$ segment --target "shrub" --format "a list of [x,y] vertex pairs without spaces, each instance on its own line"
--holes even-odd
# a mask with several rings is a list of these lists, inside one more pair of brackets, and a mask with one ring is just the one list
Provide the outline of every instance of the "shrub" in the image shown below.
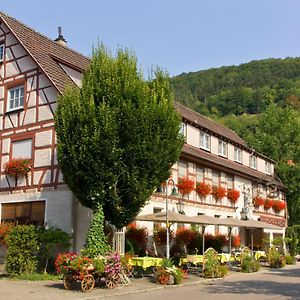
[[243,255],[242,254],[241,265],[241,271],[247,273],[256,272],[258,271],[260,267],[259,262],[254,259],[254,258],[247,254]]
[[178,242],[182,242],[183,244],[187,246],[191,241],[195,239],[196,235],[196,232],[194,230],[186,228],[182,227],[184,228],[179,228],[176,232],[176,239]]
[[217,252],[221,252],[223,247],[226,245],[227,241],[227,235],[221,235],[223,234],[215,235],[216,236],[209,234],[205,234],[205,247],[208,248],[214,248]]
[[146,228],[144,227],[137,227],[137,226],[133,224],[128,226],[125,235],[127,246],[126,252],[128,249],[131,254],[144,255],[146,250],[147,245],[148,233]]
[[212,278],[220,276],[219,271],[220,263],[219,261],[217,252],[213,249],[211,248],[207,250],[206,251],[204,255],[203,274],[204,277],[207,278]]
[[5,260],[5,269],[9,275],[17,275],[25,273],[32,273],[36,271],[37,263],[37,256],[39,248],[38,243],[38,238],[37,231],[35,227],[31,225],[17,225],[11,229],[9,235],[5,238],[8,248],[7,254]]
[[286,263],[284,255],[282,255],[276,250],[275,246],[271,246],[271,248],[269,250],[269,264],[270,268],[280,268],[284,267]]
[[[153,237],[155,241],[158,245],[162,245],[166,244],[166,227],[162,227],[153,232]],[[174,238],[174,234],[172,230],[169,229],[169,243]]]
[[169,272],[167,272],[166,268],[162,267],[158,267],[155,272],[155,277],[156,283],[163,284],[165,285],[169,283],[170,277],[170,276]]
[[286,255],[285,258],[286,263],[287,265],[291,265],[296,264],[296,258],[295,257],[290,255]]

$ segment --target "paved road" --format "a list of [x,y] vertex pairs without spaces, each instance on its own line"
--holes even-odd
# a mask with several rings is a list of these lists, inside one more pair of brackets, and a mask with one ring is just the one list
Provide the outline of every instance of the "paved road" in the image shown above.
[[94,289],[92,292],[85,294],[80,291],[68,291],[63,289],[62,282],[37,282],[15,281],[4,279],[0,280],[0,300],[80,300],[99,300],[104,298],[110,300],[148,300],[152,299],[173,300],[195,300],[193,299],[210,300],[233,300],[237,299],[242,300],[288,299],[293,300],[300,299],[300,262],[295,266],[290,266],[281,270],[268,270],[261,272],[248,274],[238,273],[234,273],[222,280],[217,280],[208,282],[203,279],[198,280],[198,282],[188,286],[169,286],[165,288],[163,286],[152,283],[146,278],[133,280],[131,286],[112,290]]
[[216,300],[220,299],[225,300],[233,300],[237,299],[241,300],[261,300],[270,299],[274,300],[285,299],[300,299],[300,263],[295,266],[289,266],[288,269],[278,270],[267,270],[262,273],[240,274],[235,274],[224,279],[205,284],[193,285],[185,287],[170,288],[141,294],[134,294],[115,297],[110,297],[109,300],[136,300],[140,299],[147,300],[154,299],[173,300],[177,299],[184,300],[192,300],[196,299],[207,300]]

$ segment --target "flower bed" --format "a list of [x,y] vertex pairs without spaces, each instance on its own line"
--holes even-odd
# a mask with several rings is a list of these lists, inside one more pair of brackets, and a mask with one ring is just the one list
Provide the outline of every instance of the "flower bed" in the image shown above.
[[187,177],[183,177],[178,179],[178,184],[176,186],[178,187],[179,193],[181,193],[184,197],[184,195],[188,195],[194,190],[195,182]]
[[211,185],[207,184],[203,182],[198,182],[196,185],[196,191],[200,197],[204,197],[208,196],[211,192]]
[[30,171],[32,167],[32,161],[29,159],[20,158],[18,159],[13,159],[7,162],[4,167],[4,171],[6,175],[13,176],[23,175],[26,176]]
[[230,189],[228,190],[227,191],[227,197],[231,202],[236,203],[238,200],[240,196],[240,192],[238,190]]

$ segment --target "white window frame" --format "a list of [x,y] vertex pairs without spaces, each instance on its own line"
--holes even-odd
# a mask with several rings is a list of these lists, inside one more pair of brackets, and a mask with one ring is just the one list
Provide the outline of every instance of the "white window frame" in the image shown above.
[[221,140],[219,140],[218,143],[218,154],[223,157],[227,157],[227,143]]
[[239,163],[242,163],[242,150],[236,147],[234,149],[234,160]]
[[[18,85],[20,86],[13,87],[8,89],[7,92],[8,93],[7,100],[7,111],[12,111],[24,108],[25,98],[25,86],[23,85]],[[23,96],[21,92],[23,88]],[[12,94],[13,92],[13,96],[12,98]],[[12,102],[12,107],[11,105]]]
[[272,169],[271,164],[272,163],[265,161],[265,172],[270,175],[272,174]]
[[256,170],[257,168],[257,157],[253,155],[250,155],[249,160],[249,165],[251,168]]
[[4,60],[4,43],[0,42],[0,62],[3,62]]
[[180,126],[180,133],[186,140],[187,132],[187,127],[186,123],[184,123],[182,122]]
[[200,131],[200,148],[205,150],[210,151],[210,135],[204,132]]

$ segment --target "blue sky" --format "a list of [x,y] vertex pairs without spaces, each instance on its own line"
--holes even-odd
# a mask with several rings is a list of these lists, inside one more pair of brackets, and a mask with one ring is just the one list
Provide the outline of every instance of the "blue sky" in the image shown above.
[[54,39],[57,35],[57,27],[62,26],[64,35],[68,42],[68,46],[86,55],[91,54],[93,46],[100,40],[112,50],[119,46],[133,49],[137,55],[139,64],[146,75],[151,66],[157,65],[168,71],[172,76],[185,72],[196,71],[226,65],[236,65],[256,59],[260,59],[272,57],[279,58],[300,56],[300,1],[296,0],[183,0],[87,0],[83,1],[59,0],[50,0],[46,1],[36,0],[10,0],[1,2],[0,10],[12,16],[38,31]]

